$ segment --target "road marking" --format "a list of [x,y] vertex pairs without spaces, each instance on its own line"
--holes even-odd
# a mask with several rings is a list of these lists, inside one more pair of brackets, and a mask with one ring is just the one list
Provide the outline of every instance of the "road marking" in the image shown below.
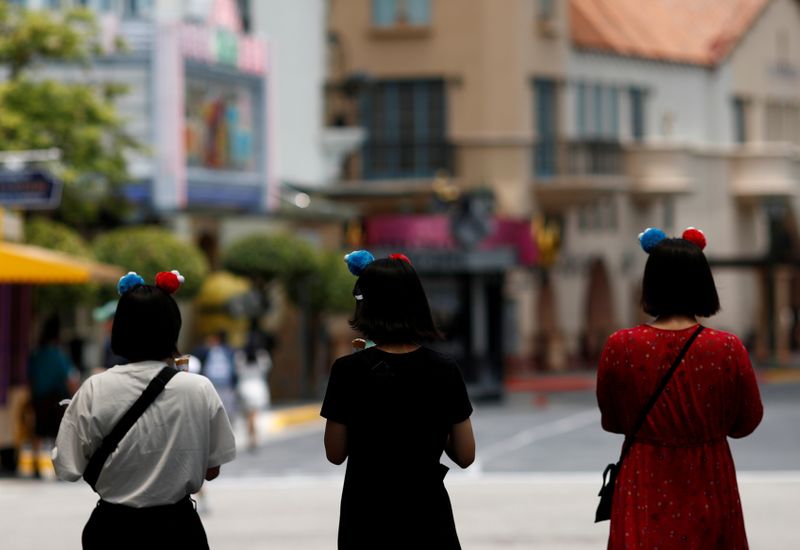
[[470,469],[474,469],[475,473],[480,473],[483,464],[493,461],[499,457],[518,450],[538,441],[571,432],[591,424],[598,424],[600,420],[600,413],[595,407],[584,411],[567,416],[558,420],[538,425],[518,433],[504,440],[499,441],[480,449],[475,463]]

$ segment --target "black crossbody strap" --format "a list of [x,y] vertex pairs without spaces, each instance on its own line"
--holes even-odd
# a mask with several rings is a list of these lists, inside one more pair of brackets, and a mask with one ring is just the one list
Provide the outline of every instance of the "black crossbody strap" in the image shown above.
[[112,430],[103,440],[102,444],[93,454],[83,474],[83,478],[94,490],[100,474],[107,459],[116,449],[122,439],[147,408],[163,390],[166,385],[178,371],[174,367],[165,366],[151,381],[137,400],[118,422]]
[[625,439],[617,466],[619,467],[633,444],[634,439],[643,425],[650,411],[653,407],[667,385],[683,359],[688,350],[698,335],[706,328],[700,325],[694,333],[689,338],[683,346],[668,372],[663,377],[650,399],[641,411],[632,431]]

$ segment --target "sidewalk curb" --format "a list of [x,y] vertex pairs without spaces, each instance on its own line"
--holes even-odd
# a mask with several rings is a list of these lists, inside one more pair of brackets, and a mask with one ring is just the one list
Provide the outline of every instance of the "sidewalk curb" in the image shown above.
[[321,403],[313,403],[313,404],[295,406],[266,412],[271,418],[270,427],[272,432],[279,432],[288,428],[307,424],[321,419],[320,414]]

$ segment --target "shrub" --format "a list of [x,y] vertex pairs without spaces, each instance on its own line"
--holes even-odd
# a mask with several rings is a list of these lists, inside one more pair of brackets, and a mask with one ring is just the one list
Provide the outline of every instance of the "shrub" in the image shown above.
[[141,275],[149,284],[153,284],[156,272],[178,269],[185,278],[185,283],[181,288],[177,296],[183,298],[191,298],[197,293],[209,271],[209,267],[206,257],[196,245],[181,240],[169,231],[157,227],[139,226],[118,229],[100,236],[93,243],[94,253],[98,260],[118,265],[128,271],[134,271]]

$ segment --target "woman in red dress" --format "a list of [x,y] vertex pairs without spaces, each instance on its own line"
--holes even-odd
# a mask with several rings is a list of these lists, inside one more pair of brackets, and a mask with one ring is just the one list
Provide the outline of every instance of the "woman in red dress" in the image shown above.
[[[761,421],[763,410],[756,379],[745,347],[734,334],[707,328],[697,337],[646,418],[620,468],[615,483],[608,549],[742,550],[748,548],[734,464],[726,437],[740,438],[752,433]],[[649,229],[639,237],[643,248],[650,254],[644,272],[641,304],[645,312],[656,317],[651,323],[618,331],[608,339],[598,367],[597,396],[605,431],[629,435],[642,409],[687,340],[698,327],[697,317],[709,317],[721,309],[712,274],[702,250],[706,239],[700,231],[690,228],[678,239],[667,238],[659,229]]]

